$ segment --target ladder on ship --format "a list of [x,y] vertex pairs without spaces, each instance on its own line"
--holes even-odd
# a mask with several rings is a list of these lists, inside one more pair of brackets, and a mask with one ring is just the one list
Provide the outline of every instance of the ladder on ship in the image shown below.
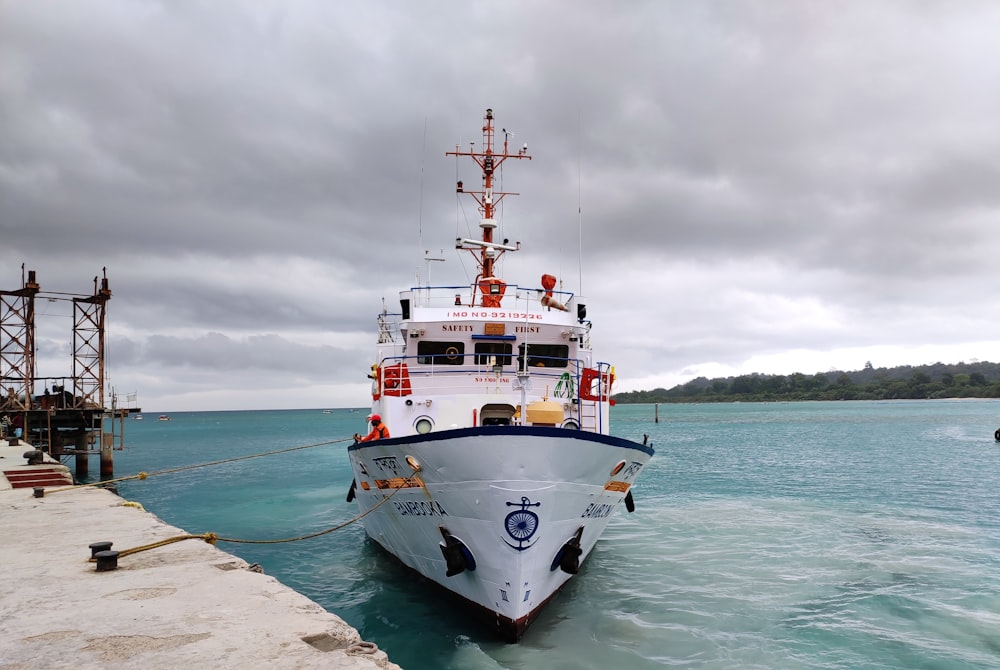
[[603,433],[604,424],[604,403],[611,403],[611,397],[610,392],[614,377],[614,369],[607,363],[598,363],[595,367],[582,369],[578,385],[578,393],[576,402],[579,402],[579,412],[581,429],[598,433]]
[[594,401],[584,400],[579,400],[580,414],[580,425],[582,430],[599,433],[600,429],[599,403]]

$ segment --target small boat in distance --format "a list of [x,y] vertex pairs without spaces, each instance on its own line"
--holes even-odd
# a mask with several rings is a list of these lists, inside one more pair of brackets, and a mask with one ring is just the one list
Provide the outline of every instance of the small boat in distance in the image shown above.
[[170,421],[171,417],[168,415],[163,414],[158,417],[159,422],[160,421]]
[[478,202],[481,239],[457,238],[455,248],[470,252],[479,269],[473,282],[460,286],[419,285],[400,292],[400,313],[379,313],[375,362],[370,371],[372,425],[389,430],[378,439],[359,438],[347,449],[354,477],[346,499],[357,502],[367,536],[408,567],[455,595],[507,640],[516,642],[547,603],[580,568],[619,507],[634,510],[631,488],[654,453],[649,445],[610,435],[610,411],[614,366],[596,359],[591,348],[591,323],[579,295],[557,289],[557,277],[544,273],[539,284],[510,284],[500,278],[496,262],[504,253],[518,251],[521,243],[494,239],[496,205],[509,193],[493,189],[503,162],[531,158],[526,149],[508,150],[508,132],[495,150],[493,111],[486,110],[482,145],[445,154],[473,159],[481,172],[481,187],[457,181],[457,192]]
[[133,420],[143,420],[143,415],[141,414],[137,414],[133,416]]

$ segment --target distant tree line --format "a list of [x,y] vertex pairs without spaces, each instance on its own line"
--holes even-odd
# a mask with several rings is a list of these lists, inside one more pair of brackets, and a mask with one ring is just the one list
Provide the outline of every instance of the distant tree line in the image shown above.
[[851,372],[835,371],[814,374],[768,375],[755,373],[733,377],[709,379],[701,377],[669,389],[658,388],[650,391],[636,391],[613,394],[614,400],[619,403],[658,403],[760,401],[852,400],[971,398],[1000,398],[1000,364],[984,362],[874,368],[870,362],[861,370]]

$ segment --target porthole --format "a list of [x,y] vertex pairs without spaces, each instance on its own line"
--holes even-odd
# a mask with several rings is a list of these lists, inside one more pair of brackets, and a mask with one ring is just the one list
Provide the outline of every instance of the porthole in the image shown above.
[[429,417],[423,416],[417,419],[414,423],[415,430],[419,434],[428,434],[433,428],[433,421]]
[[562,427],[567,429],[578,430],[580,427],[578,421],[571,419],[564,422]]

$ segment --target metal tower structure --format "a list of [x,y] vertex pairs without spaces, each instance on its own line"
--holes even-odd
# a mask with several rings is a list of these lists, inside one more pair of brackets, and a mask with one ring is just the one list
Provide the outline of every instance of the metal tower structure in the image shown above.
[[98,277],[94,277],[94,295],[87,297],[73,297],[74,320],[73,335],[73,378],[74,390],[72,404],[74,409],[95,408],[104,408],[104,377],[105,323],[106,305],[111,296],[105,267],[103,276],[98,287]]
[[[124,428],[115,436],[114,419],[123,420],[134,408],[117,409],[113,400],[111,410],[105,408],[106,306],[112,295],[105,270],[103,276],[95,277],[92,295],[41,292],[33,270],[26,273],[22,265],[22,288],[12,291],[0,291],[0,412],[21,416],[26,442],[57,457],[76,456],[77,476],[86,476],[88,456],[92,453],[101,453],[101,476],[113,476],[113,461],[111,453],[123,440]],[[47,297],[52,301],[71,299],[73,307],[73,326],[72,339],[73,357],[71,374],[57,377],[39,377],[36,368],[35,301],[38,296]],[[43,395],[35,392],[42,384],[45,388]],[[106,429],[105,419],[111,419],[110,431]]]
[[35,347],[35,298],[40,289],[35,277],[35,270],[28,271],[26,275],[22,264],[22,288],[12,291],[0,290],[0,384],[2,388],[0,403],[7,410],[29,410],[34,392],[35,363],[34,359]]

